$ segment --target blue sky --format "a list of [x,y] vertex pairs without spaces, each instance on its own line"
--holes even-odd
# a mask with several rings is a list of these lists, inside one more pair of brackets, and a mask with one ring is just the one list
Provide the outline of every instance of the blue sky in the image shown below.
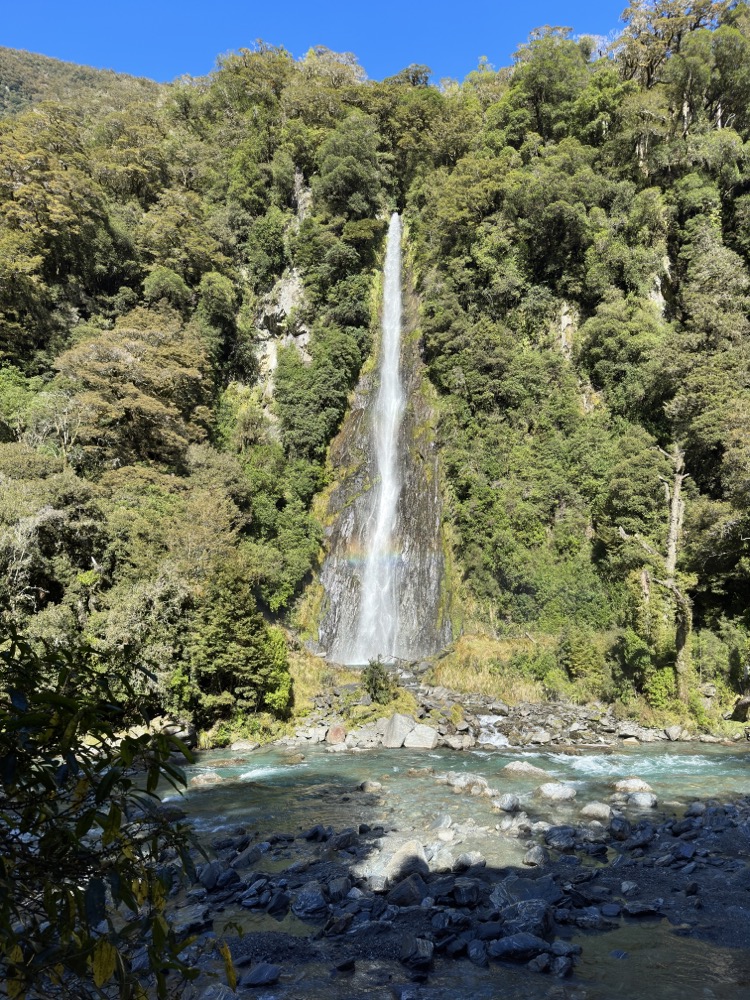
[[355,52],[370,78],[381,79],[414,62],[431,66],[435,80],[446,76],[462,79],[484,54],[494,66],[508,65],[512,52],[534,27],[546,24],[571,26],[576,33],[607,34],[620,26],[619,16],[627,0],[493,0],[432,0],[382,0],[364,3],[323,0],[244,0],[21,0],[1,0],[0,45],[20,48],[71,61],[168,81],[184,73],[201,75],[211,70],[218,54],[252,45],[256,38],[285,47],[297,58],[318,43],[335,50]]

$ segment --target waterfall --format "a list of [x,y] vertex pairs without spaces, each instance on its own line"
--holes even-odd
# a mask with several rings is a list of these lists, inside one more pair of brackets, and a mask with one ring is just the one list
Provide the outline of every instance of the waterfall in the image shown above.
[[394,545],[397,514],[401,483],[398,455],[399,435],[405,404],[400,372],[402,306],[401,277],[401,221],[395,212],[390,219],[384,273],[383,308],[381,332],[380,384],[373,411],[372,430],[378,487],[373,491],[372,509],[367,523],[359,605],[359,618],[352,656],[354,662],[363,663],[379,655],[389,658],[396,654],[399,625],[399,557]]
[[418,319],[416,299],[402,295],[401,220],[396,212],[391,217],[386,248],[378,368],[363,375],[344,426],[331,446],[331,463],[339,479],[328,501],[327,555],[320,575],[325,597],[316,648],[336,662],[359,665],[379,656],[386,660],[414,660],[439,651],[452,640],[446,586],[438,457],[432,441],[433,416],[423,389],[423,370],[416,331]]

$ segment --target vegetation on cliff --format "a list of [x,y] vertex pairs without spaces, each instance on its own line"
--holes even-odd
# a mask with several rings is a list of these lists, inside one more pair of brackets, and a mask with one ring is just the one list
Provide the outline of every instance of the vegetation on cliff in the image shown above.
[[[4,103],[0,129],[0,595],[3,616],[37,644],[67,649],[85,638],[114,674],[137,686],[152,713],[171,711],[204,727],[225,723],[252,728],[261,712],[283,717],[294,700],[281,624],[315,567],[323,533],[310,508],[327,481],[326,455],[370,347],[369,294],[389,208],[404,211],[423,310],[424,355],[437,395],[448,515],[471,618],[513,652],[498,657],[492,669],[519,671],[556,697],[584,693],[670,711],[688,703],[699,722],[740,689],[748,656],[748,400],[750,17],[746,3],[658,1],[628,7],[623,35],[606,52],[562,28],[542,27],[498,72],[484,62],[462,82],[431,86],[427,68],[414,66],[383,82],[368,81],[353,58],[318,48],[296,62],[285,50],[262,45],[223,58],[212,76],[161,86],[0,50]],[[281,326],[272,401],[259,363],[258,332],[271,289],[294,268],[305,293]],[[303,349],[290,335],[301,326],[311,334]]]

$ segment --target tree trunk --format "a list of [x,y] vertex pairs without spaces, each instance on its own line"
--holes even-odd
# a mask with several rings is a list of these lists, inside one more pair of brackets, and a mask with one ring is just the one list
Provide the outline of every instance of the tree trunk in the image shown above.
[[669,457],[673,464],[674,472],[672,486],[670,492],[670,507],[669,524],[665,565],[667,580],[674,584],[678,552],[679,541],[684,519],[684,503],[682,499],[682,490],[684,481],[687,475],[684,471],[684,452],[675,444]]
[[686,478],[684,462],[684,451],[675,443],[668,455],[673,467],[673,477],[671,487],[668,492],[669,502],[669,522],[665,563],[666,579],[660,582],[673,596],[675,608],[675,660],[674,671],[678,697],[685,703],[688,699],[688,689],[687,676],[689,665],[689,650],[688,646],[692,629],[692,605],[689,597],[678,588],[675,581],[680,538],[684,519],[684,502],[682,498],[683,485]]

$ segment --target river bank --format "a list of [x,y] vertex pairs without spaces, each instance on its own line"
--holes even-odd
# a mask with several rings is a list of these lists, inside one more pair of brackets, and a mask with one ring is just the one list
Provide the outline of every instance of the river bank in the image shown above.
[[[652,745],[562,749],[549,745],[521,748],[335,750],[325,743],[203,754],[190,776],[213,775],[217,781],[192,783],[185,806],[212,855],[177,914],[184,927],[209,936],[234,921],[245,931],[231,946],[241,980],[250,995],[282,998],[496,996],[501,981],[504,996],[597,998],[602,997],[741,996],[742,967],[750,957],[746,929],[750,915],[750,756],[744,748],[664,742]],[[685,993],[685,983],[673,993],[642,962],[658,962],[657,939],[665,965],[679,946],[684,969],[715,992]],[[191,997],[221,997],[219,985],[200,982]]]

